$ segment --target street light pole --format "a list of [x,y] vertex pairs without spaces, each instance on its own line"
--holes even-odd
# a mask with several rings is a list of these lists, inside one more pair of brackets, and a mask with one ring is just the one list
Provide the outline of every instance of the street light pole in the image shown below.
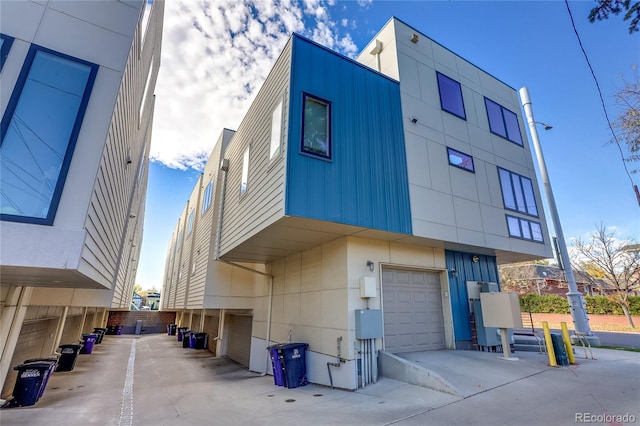
[[526,115],[538,163],[548,202],[551,216],[554,226],[557,238],[559,255],[564,266],[569,290],[566,295],[569,303],[571,313],[575,328],[576,335],[585,337],[591,344],[599,345],[599,339],[592,332],[589,325],[586,309],[586,304],[582,295],[578,290],[568,253],[548,174],[537,132],[536,123],[534,120],[528,89],[524,87],[519,90],[520,99]]

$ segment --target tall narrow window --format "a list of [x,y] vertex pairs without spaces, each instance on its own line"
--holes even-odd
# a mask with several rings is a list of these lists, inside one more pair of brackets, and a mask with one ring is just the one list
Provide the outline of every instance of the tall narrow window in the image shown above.
[[192,209],[188,216],[186,232],[186,236],[189,236],[193,230],[195,217],[194,215],[195,213],[193,209]]
[[2,170],[0,177],[1,196],[0,201],[0,219],[52,225],[57,208],[98,67],[92,64],[32,44],[1,123],[0,161]]
[[276,107],[273,112],[272,117],[271,138],[270,149],[270,158],[272,159],[278,155],[280,151],[281,142],[282,134],[282,107],[283,105],[281,100]]
[[10,50],[11,46],[13,42],[14,38],[4,34],[0,34],[0,71],[3,67]]
[[321,99],[304,93],[303,100],[303,106],[304,110],[303,121],[302,152],[327,159],[331,159],[331,143],[330,120],[330,102]]
[[466,120],[466,117],[460,83],[438,72],[437,73],[437,78],[438,82],[441,106],[442,109]]
[[202,215],[208,210],[212,202],[213,186],[213,179],[211,179],[205,188],[203,195],[203,198],[201,214]]
[[240,195],[243,195],[247,190],[248,183],[249,161],[250,147],[247,147],[244,153],[243,157],[242,170],[240,190]]
[[523,143],[516,114],[485,97],[485,103],[491,132],[522,146]]
[[505,208],[533,216],[538,216],[537,203],[536,205],[535,196],[531,179],[517,174],[501,168],[497,168],[500,180],[504,204]]

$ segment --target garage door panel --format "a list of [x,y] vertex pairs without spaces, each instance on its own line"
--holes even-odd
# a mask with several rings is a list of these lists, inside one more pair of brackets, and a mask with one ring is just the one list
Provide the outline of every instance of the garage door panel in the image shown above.
[[384,332],[385,348],[394,353],[441,349],[445,347],[444,330],[444,321],[441,294],[439,273],[435,272],[395,270],[390,268],[384,268],[382,274],[384,322],[385,326]]
[[231,359],[249,368],[251,342],[252,318],[251,316],[234,315],[229,315],[228,320],[228,339],[227,356]]

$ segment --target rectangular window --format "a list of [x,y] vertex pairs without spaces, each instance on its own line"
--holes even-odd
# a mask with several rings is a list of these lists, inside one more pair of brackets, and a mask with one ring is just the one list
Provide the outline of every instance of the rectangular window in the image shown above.
[[441,106],[442,109],[455,115],[462,119],[466,120],[466,117],[460,83],[436,71],[438,82]]
[[11,46],[13,42],[14,38],[4,34],[0,34],[0,71],[3,67],[10,50]]
[[248,185],[249,160],[250,148],[251,147],[247,147],[244,153],[243,157],[242,170],[240,190],[240,195],[242,195],[246,192]]
[[177,241],[177,245],[176,250],[180,250],[181,248],[182,242],[182,238],[183,232],[181,229],[178,234]]
[[32,44],[1,122],[0,160],[2,172],[0,179],[1,194],[0,201],[0,219],[51,225],[53,222],[97,71],[99,66]]
[[213,179],[211,179],[205,188],[203,196],[203,198],[201,214],[202,215],[208,210],[212,202],[213,186]]
[[270,160],[277,156],[280,152],[282,133],[282,99],[273,111],[272,116],[271,138],[270,149]]
[[523,143],[516,114],[485,97],[485,104],[489,120],[489,124],[491,132],[509,140],[521,146],[523,145]]
[[469,171],[474,173],[475,172],[473,160],[473,157],[451,148],[447,147],[447,152],[450,165]]
[[302,127],[303,127],[302,144],[302,152],[326,159],[331,159],[331,134],[330,127],[331,105],[328,101],[306,94],[303,95],[303,105],[304,111]]
[[193,229],[194,223],[194,211],[193,208],[189,214],[187,224],[186,234],[188,237],[191,233]]
[[526,219],[508,215],[506,215],[508,229],[510,237],[513,237],[538,242],[544,242],[544,240],[540,223]]
[[511,210],[537,217],[538,215],[537,205],[535,200],[535,196],[531,179],[498,167],[498,172],[500,180],[504,204],[505,208]]

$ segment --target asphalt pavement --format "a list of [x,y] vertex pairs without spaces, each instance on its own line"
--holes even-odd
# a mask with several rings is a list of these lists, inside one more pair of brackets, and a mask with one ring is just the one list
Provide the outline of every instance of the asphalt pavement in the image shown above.
[[33,406],[0,410],[0,424],[5,425],[201,425],[391,425],[574,425],[578,423],[622,424],[640,421],[640,353],[605,349],[593,349],[594,359],[586,359],[580,348],[576,349],[578,365],[550,368],[545,354],[517,352],[518,361],[500,360],[499,354],[473,351],[442,351],[405,354],[406,359],[432,370],[461,390],[459,397],[385,378],[358,391],[349,391],[311,384],[293,389],[275,386],[272,377],[252,372],[228,359],[215,357],[207,351],[184,349],[173,335],[136,335],[108,336],[88,355],[80,355],[74,371],[53,373],[42,398]]

